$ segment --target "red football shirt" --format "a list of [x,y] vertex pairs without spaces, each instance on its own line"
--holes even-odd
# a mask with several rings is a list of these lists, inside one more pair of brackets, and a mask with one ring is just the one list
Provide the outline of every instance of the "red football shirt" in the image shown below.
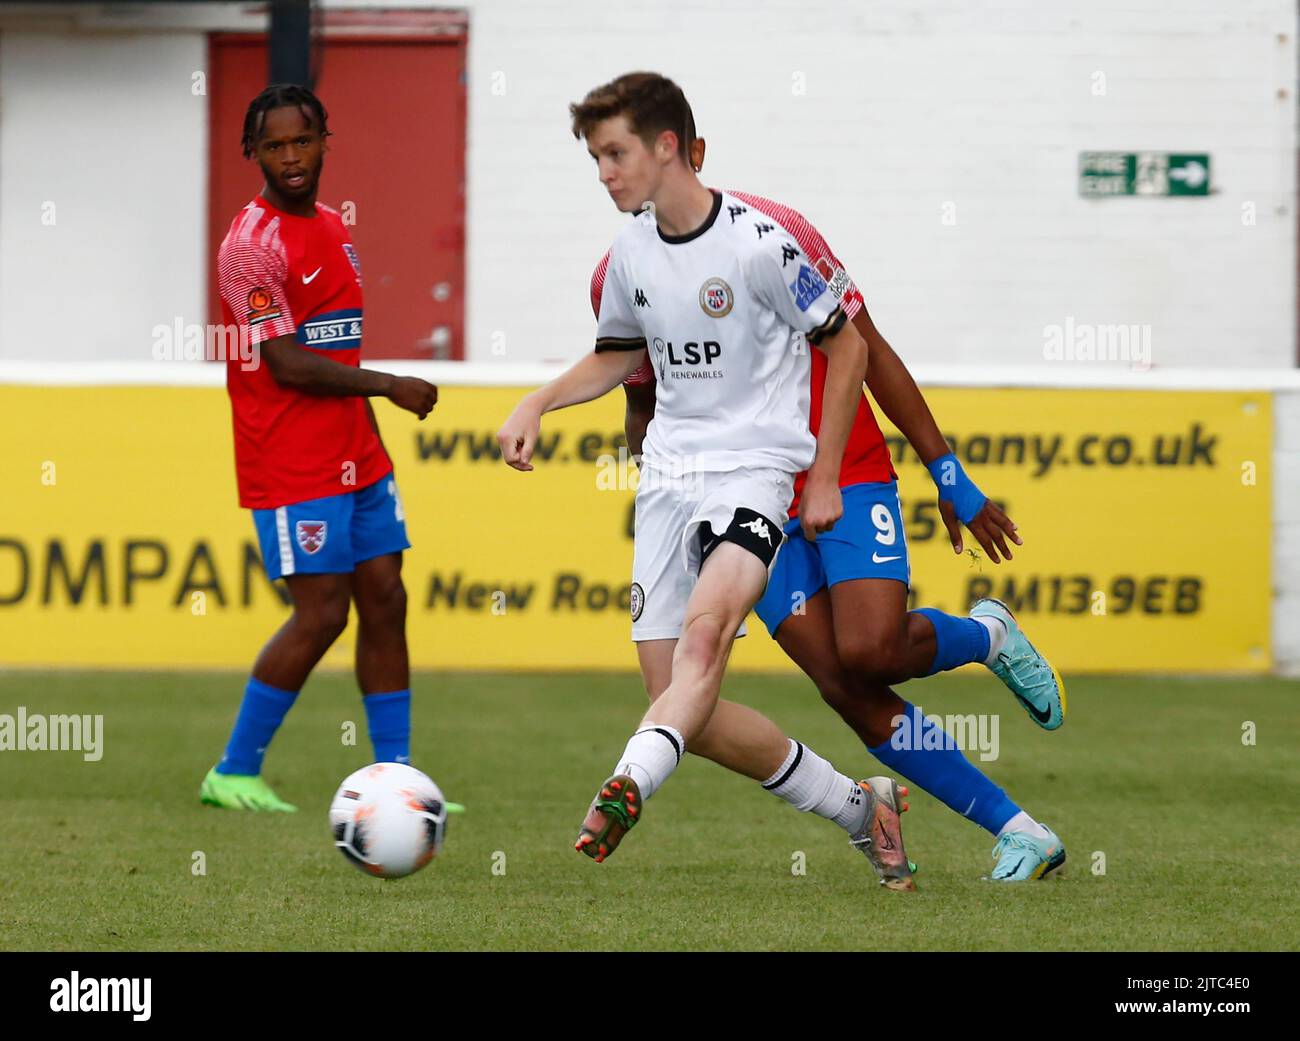
[[[301,217],[280,211],[259,195],[236,216],[218,253],[218,277],[224,322],[255,345],[280,336],[294,335],[300,346],[343,364],[359,367],[362,334],[362,290],[358,257],[338,212],[317,202],[315,217]],[[316,396],[279,385],[264,362],[246,370],[238,357],[227,359],[227,387],[232,407],[237,482],[241,507],[263,509],[354,491],[383,478],[393,467],[374,429],[363,396]]]
[[[730,191],[731,195],[775,220],[793,237],[838,298],[847,317],[852,320],[865,305],[862,295],[817,229],[798,212],[772,200],[742,192]],[[888,448],[865,393],[860,399],[845,448],[839,480],[840,488],[862,483],[888,482],[896,479]],[[828,358],[819,350],[812,350],[810,430],[815,437],[819,430]],[[608,250],[593,273],[590,287],[593,310],[599,318],[601,294],[610,255]],[[653,382],[656,377],[648,360],[623,382],[634,385]],[[806,471],[796,476],[790,516],[797,517],[800,498],[807,475]]]

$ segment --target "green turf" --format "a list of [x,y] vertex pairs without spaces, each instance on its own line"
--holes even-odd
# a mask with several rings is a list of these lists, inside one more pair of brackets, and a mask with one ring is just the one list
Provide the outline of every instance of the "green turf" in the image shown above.
[[[691,758],[647,807],[646,818],[607,864],[597,865],[571,850],[583,812],[641,713],[643,695],[635,675],[420,675],[412,759],[469,811],[453,820],[444,854],[412,879],[383,883],[356,872],[332,847],[325,810],[340,779],[370,760],[363,715],[350,676],[326,673],[312,679],[269,754],[266,775],[281,796],[302,807],[297,816],[253,816],[199,806],[197,787],[222,748],[243,684],[237,675],[52,674],[0,673],[0,712],[90,712],[105,716],[105,751],[97,764],[71,752],[0,752],[0,949],[617,949],[1300,949],[1298,914],[1300,683],[1280,680],[1082,679],[1072,682],[1067,724],[1055,734],[1041,732],[993,679],[976,674],[912,683],[903,691],[933,712],[1000,712],[1001,755],[989,771],[1031,813],[1055,827],[1068,845],[1070,875],[1059,881],[1004,887],[986,882],[992,838],[925,795],[914,793],[904,823],[909,852],[922,865],[917,895],[884,892],[836,827],[790,809],[749,781]],[[759,708],[850,773],[880,771],[801,678],[730,677],[726,693]],[[345,720],[357,723],[358,745],[345,747],[340,735]],[[1254,748],[1240,740],[1246,719],[1258,726]],[[1106,854],[1106,874],[1092,873],[1094,850]],[[791,873],[796,850],[805,854],[806,875]],[[196,850],[206,856],[206,875],[191,872]]]

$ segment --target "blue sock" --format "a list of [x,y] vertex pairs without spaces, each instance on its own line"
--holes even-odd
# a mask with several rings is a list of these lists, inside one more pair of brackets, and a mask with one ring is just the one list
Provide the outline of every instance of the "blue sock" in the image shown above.
[[223,774],[256,775],[260,773],[265,752],[275,734],[298,694],[277,689],[250,677],[247,683],[237,718],[221,762],[216,766],[216,771]]
[[376,762],[409,763],[411,693],[408,688],[396,692],[364,695],[363,700],[367,715],[369,732],[374,748]]
[[990,648],[990,639],[988,631],[982,623],[975,619],[949,615],[932,608],[922,608],[910,613],[922,615],[932,623],[936,637],[936,654],[929,671],[924,675],[932,675],[938,672],[950,670],[972,662],[983,662],[988,656]]
[[959,814],[975,822],[996,836],[1005,824],[1021,810],[1004,792],[969,761],[949,734],[909,703],[904,701],[905,717],[889,741],[867,749],[889,769],[900,774]]

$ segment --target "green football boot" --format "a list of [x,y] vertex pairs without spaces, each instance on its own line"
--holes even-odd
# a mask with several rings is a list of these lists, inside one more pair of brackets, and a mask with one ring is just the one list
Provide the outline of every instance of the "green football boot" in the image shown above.
[[230,809],[290,813],[297,812],[297,807],[281,800],[271,789],[260,775],[219,774],[214,767],[209,771],[202,784],[200,793],[201,803]]

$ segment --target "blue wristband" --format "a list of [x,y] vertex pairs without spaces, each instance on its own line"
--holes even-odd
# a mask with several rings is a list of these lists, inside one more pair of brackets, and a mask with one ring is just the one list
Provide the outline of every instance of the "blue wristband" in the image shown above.
[[979,512],[987,499],[983,492],[969,479],[956,456],[950,452],[928,464],[928,470],[938,489],[940,500],[953,503],[958,519],[963,523],[969,523]]

